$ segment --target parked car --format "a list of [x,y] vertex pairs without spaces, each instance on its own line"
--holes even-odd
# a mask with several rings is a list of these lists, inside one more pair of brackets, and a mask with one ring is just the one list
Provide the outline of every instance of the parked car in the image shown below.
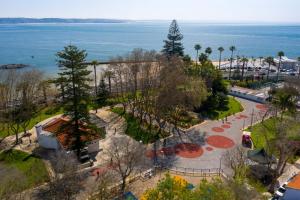
[[279,197],[283,197],[285,192],[286,192],[286,186],[287,184],[286,183],[284,184],[278,188],[276,192],[275,191],[275,196]]

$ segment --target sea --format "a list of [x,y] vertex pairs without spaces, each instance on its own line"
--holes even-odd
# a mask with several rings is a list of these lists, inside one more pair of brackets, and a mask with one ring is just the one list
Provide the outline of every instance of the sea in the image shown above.
[[[113,57],[120,55],[124,55],[136,48],[142,48],[148,50],[162,51],[163,42],[167,37],[170,21],[131,21],[124,23],[108,23],[86,24],[6,24],[0,25],[0,65],[5,64],[27,64],[34,68],[39,69],[50,75],[55,75],[58,71],[56,52],[63,50],[64,46],[72,44],[77,46],[82,49],[86,50],[88,54],[87,61],[94,60],[107,61]],[[203,52],[207,46],[213,49],[210,59],[218,59],[219,52],[216,49],[221,46],[225,49],[223,57],[228,59],[230,55],[229,47],[233,45],[237,47],[236,55],[249,57],[270,56],[276,56],[278,51],[284,51],[286,55],[291,58],[296,58],[300,56],[300,24],[266,24],[208,23],[179,21],[180,30],[184,37],[183,42],[185,52],[195,59],[196,53],[193,46],[198,42],[202,47]]]

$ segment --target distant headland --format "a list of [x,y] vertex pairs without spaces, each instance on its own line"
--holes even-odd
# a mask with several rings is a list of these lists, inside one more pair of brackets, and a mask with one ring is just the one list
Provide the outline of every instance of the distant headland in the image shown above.
[[125,23],[130,21],[128,20],[110,19],[88,19],[66,18],[0,18],[0,24],[7,24],[32,23]]

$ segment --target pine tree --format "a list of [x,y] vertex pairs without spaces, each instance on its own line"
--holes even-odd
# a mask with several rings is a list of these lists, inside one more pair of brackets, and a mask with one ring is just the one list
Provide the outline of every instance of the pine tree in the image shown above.
[[89,92],[91,88],[87,83],[92,80],[88,78],[88,77],[91,72],[87,70],[87,65],[84,64],[87,54],[84,50],[79,50],[76,46],[70,45],[65,47],[63,51],[57,53],[58,61],[57,61],[61,72],[59,74],[60,78],[64,78],[64,96],[65,96],[63,104],[64,106],[64,114],[70,117],[70,124],[72,124],[73,132],[75,135],[75,140],[74,147],[77,151],[78,156],[84,144],[81,142],[81,137],[84,133],[80,130],[80,123],[89,123],[89,118],[88,105],[90,101],[90,97]]
[[98,87],[97,97],[96,101],[98,106],[103,106],[105,105],[107,100],[109,96],[109,92],[105,83],[104,79],[101,79],[100,83]]
[[182,38],[183,40],[183,36],[180,32],[179,27],[176,20],[173,20],[170,26],[169,31],[167,38],[167,40],[164,40],[165,45],[164,46],[162,51],[164,55],[168,57],[168,58],[172,56],[183,56],[184,54],[184,48],[181,42]]

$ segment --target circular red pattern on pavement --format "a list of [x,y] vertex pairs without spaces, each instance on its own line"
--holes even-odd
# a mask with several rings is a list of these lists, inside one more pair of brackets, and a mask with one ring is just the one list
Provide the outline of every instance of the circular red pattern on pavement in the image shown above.
[[160,154],[168,155],[172,155],[176,152],[175,151],[173,147],[165,147],[163,148],[162,148],[159,150]]
[[214,127],[213,126],[212,131],[217,132],[224,132],[224,129],[219,127]]
[[211,147],[206,147],[206,150],[209,151],[213,151],[213,148]]
[[258,109],[262,110],[266,110],[267,109],[265,105],[261,104],[257,104],[256,107]]
[[235,144],[232,140],[226,137],[222,136],[214,135],[215,136],[211,136],[207,138],[206,142],[211,146],[218,148],[225,148],[225,149],[233,147]]
[[174,149],[175,149],[176,156],[177,155],[181,157],[188,158],[195,158],[199,157],[203,154],[203,150],[199,145],[190,143],[180,143],[182,144],[177,144]]
[[222,125],[222,128],[228,129],[232,127],[231,126],[227,124],[223,124],[225,125]]
[[248,116],[244,115],[240,115],[241,118],[248,118]]

